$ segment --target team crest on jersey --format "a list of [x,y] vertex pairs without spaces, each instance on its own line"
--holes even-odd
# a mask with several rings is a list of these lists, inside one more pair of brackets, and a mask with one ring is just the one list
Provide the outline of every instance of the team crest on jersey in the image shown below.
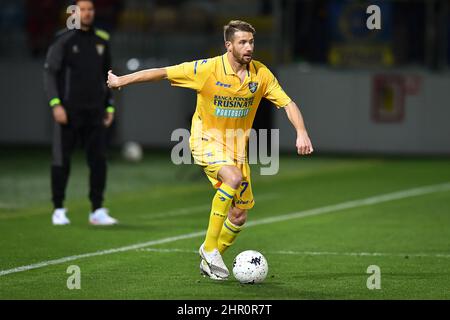
[[258,83],[256,82],[250,82],[249,85],[249,89],[251,93],[255,93],[257,89],[258,85]]
[[75,45],[77,44],[73,45],[72,50],[73,53],[79,53],[79,49],[77,45]]
[[105,47],[103,44],[97,44],[96,47],[97,51],[99,55],[103,55]]

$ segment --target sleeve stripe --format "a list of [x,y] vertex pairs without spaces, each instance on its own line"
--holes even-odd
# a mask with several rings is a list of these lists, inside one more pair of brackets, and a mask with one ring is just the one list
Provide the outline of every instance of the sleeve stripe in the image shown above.
[[197,67],[198,61],[195,61],[194,68],[194,73],[195,75],[197,71]]

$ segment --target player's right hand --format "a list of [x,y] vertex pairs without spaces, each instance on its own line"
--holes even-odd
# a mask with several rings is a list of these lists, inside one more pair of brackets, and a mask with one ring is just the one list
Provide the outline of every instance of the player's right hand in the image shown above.
[[63,125],[68,123],[68,120],[66,112],[63,106],[61,105],[57,105],[53,107],[53,116],[56,122]]
[[113,89],[118,88],[120,91],[120,84],[119,77],[112,73],[112,70],[109,70],[108,73],[108,77],[107,84],[109,88]]
[[300,155],[307,155],[311,154],[314,150],[310,139],[306,131],[302,132],[298,132],[296,141],[297,153]]

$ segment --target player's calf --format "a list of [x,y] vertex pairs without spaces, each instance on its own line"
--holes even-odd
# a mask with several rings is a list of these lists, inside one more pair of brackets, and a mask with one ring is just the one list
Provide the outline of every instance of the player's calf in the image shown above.
[[238,208],[233,206],[230,209],[228,216],[229,221],[235,225],[239,226],[243,226],[245,223],[247,219],[247,210],[245,209]]
[[221,232],[219,236],[218,243],[218,248],[220,253],[223,254],[235,241],[237,237],[242,229],[247,217],[247,210],[238,208],[236,207],[232,207],[229,212],[228,217],[225,221],[222,227]]
[[223,223],[225,220],[234,197],[237,190],[225,183],[222,183],[216,192],[213,198],[212,205],[208,227],[205,239],[205,250],[210,252],[217,248],[218,239]]

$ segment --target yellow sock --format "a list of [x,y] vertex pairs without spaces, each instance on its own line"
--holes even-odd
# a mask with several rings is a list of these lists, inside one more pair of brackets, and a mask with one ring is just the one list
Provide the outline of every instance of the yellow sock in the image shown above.
[[227,218],[224,223],[221,230],[218,241],[218,248],[220,253],[222,254],[233,244],[235,240],[242,228],[242,226],[238,226],[234,224]]
[[214,196],[212,203],[212,206],[208,228],[205,241],[204,249],[207,251],[211,251],[217,248],[219,235],[221,231],[223,223],[226,218],[234,196],[236,190],[226,184],[222,183]]

